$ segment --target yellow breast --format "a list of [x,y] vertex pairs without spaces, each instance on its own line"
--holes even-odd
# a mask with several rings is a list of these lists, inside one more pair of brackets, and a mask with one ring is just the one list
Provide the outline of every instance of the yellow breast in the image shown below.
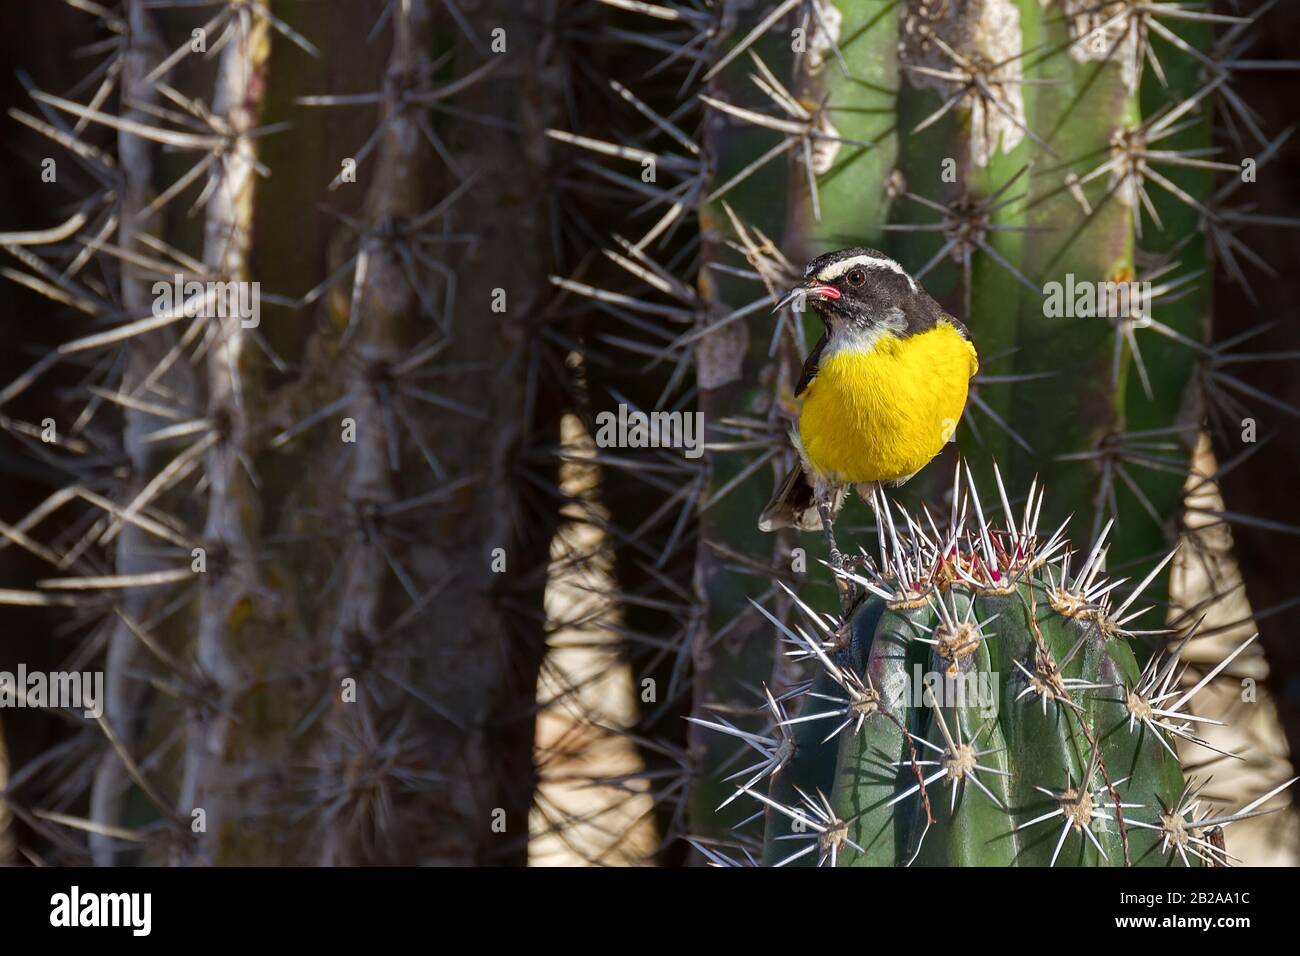
[[978,370],[975,348],[951,325],[945,322],[928,331],[901,338],[888,333],[862,347],[829,348],[805,397],[798,428],[805,459],[822,476],[841,482],[898,481],[918,472],[939,452],[954,432],[966,404],[969,378]]

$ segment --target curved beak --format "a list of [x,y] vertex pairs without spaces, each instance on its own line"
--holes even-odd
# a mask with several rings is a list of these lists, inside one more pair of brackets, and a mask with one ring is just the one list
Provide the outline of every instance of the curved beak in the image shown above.
[[804,297],[810,297],[817,301],[837,300],[842,297],[840,291],[835,287],[819,283],[814,280],[810,280],[795,286],[773,309],[774,313],[797,299]]

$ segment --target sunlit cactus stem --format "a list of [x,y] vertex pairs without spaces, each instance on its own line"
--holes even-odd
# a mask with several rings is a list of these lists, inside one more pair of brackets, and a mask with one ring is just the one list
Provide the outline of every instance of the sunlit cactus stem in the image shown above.
[[[255,700],[244,691],[250,676],[265,667],[265,642],[273,631],[266,626],[272,585],[259,570],[261,500],[248,464],[257,451],[256,432],[264,399],[260,386],[261,362],[250,333],[238,315],[214,319],[206,361],[206,401],[210,432],[198,447],[205,449],[204,471],[209,487],[203,539],[215,568],[203,578],[195,653],[200,668],[213,679],[217,708],[190,723],[179,802],[183,814],[200,807],[229,849],[236,820],[271,797],[274,774],[269,772],[283,752],[284,742],[265,739],[248,705]],[[212,107],[228,126],[229,140],[224,161],[214,165],[208,186],[211,192],[204,229],[203,262],[209,274],[225,282],[248,281],[256,180],[256,145],[252,135],[259,121],[271,43],[269,23],[245,8],[233,14],[229,40],[220,56]],[[236,733],[246,745],[235,750],[229,743]],[[223,858],[208,847],[209,860]]]
[[[1184,642],[1140,669],[1130,646],[1134,607],[1160,571],[1160,565],[1122,599],[1101,570],[1104,540],[1085,552],[1072,550],[1062,531],[1040,537],[1035,518],[1042,510],[1042,491],[1031,491],[1022,515],[1005,508],[1000,524],[986,518],[971,484],[970,497],[960,496],[943,533],[891,505],[889,544],[862,574],[848,573],[870,595],[838,629],[802,602],[791,626],[763,611],[791,648],[813,666],[812,680],[771,708],[776,727],[772,756],[752,778],[737,782],[736,800],[758,802],[767,819],[763,862],[772,865],[910,866],[1102,866],[1227,865],[1231,856],[1209,831],[1253,816],[1291,780],[1235,812],[1212,812],[1199,797],[1201,785],[1184,777],[1178,744],[1215,750],[1197,731],[1208,720],[1189,709],[1198,692],[1254,640],[1244,642],[1191,688],[1171,689]],[[738,729],[714,721],[706,729],[738,737]]]

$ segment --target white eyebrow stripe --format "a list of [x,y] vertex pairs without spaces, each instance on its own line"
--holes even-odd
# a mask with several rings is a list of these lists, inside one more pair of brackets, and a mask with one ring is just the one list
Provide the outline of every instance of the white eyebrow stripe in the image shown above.
[[853,268],[859,266],[887,269],[905,277],[908,281],[913,291],[917,290],[916,282],[897,262],[889,258],[866,255],[859,255],[833,263],[825,268],[815,276],[818,280],[828,282],[840,277]]

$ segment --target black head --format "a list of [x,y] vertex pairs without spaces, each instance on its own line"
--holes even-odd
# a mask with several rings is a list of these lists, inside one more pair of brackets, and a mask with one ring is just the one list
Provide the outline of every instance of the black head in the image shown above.
[[824,254],[811,261],[804,272],[804,279],[798,289],[818,312],[832,334],[843,328],[868,329],[874,327],[892,328],[897,334],[907,334],[932,327],[944,314],[942,309],[896,261],[877,250],[857,247]]

